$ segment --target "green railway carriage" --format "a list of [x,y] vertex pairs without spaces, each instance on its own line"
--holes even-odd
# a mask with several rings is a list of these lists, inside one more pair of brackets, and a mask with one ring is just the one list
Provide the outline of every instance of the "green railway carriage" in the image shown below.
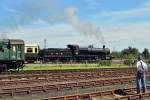
[[3,71],[11,69],[16,69],[20,70],[18,69],[23,66],[24,62],[24,41],[19,39],[0,39],[0,71]]

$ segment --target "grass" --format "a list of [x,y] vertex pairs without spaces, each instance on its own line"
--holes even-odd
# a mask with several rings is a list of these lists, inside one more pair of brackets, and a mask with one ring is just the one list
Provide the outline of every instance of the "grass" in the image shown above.
[[124,65],[117,65],[103,66],[96,64],[27,64],[29,65],[24,65],[26,66],[22,69],[25,70],[60,70],[75,69],[88,69],[103,68],[127,68],[130,66]]

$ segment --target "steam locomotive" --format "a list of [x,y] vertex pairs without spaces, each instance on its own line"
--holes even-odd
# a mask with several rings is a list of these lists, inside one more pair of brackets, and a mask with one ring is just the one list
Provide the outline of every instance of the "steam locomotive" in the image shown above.
[[[45,63],[46,62],[96,62],[100,60],[111,60],[110,50],[109,48],[105,48],[105,44],[103,47],[104,48],[94,48],[93,46],[85,47],[81,47],[78,45],[74,45],[70,44],[66,46],[68,47],[66,48],[51,48],[41,49],[41,50],[37,48],[33,48],[34,54],[33,52],[29,52],[25,53],[25,59],[27,62],[31,62],[40,61]],[[39,51],[36,50],[38,49]],[[27,49],[29,49],[28,47]],[[31,50],[31,47],[30,48]]]

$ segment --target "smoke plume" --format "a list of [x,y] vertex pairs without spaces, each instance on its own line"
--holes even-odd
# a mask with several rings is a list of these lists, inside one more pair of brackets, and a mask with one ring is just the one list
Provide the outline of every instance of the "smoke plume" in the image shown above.
[[104,38],[100,29],[101,28],[99,28],[95,26],[89,22],[87,22],[81,21],[79,17],[75,15],[77,14],[76,13],[78,10],[74,7],[69,7],[64,10],[64,11],[67,16],[68,20],[69,23],[75,28],[82,33],[86,35],[92,35],[99,41],[103,44],[105,44]]

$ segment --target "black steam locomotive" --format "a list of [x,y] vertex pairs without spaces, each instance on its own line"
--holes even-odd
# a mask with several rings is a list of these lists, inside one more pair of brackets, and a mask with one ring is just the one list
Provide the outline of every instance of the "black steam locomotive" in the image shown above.
[[31,54],[27,53],[25,57],[25,58],[27,62],[39,61],[44,62],[96,62],[100,60],[111,60],[110,50],[109,48],[105,48],[105,46],[102,47],[104,48],[94,48],[93,46],[85,47],[80,47],[77,45],[73,45],[69,44],[68,46],[67,44],[67,48],[48,48],[39,50],[39,52],[35,54],[29,53]]

